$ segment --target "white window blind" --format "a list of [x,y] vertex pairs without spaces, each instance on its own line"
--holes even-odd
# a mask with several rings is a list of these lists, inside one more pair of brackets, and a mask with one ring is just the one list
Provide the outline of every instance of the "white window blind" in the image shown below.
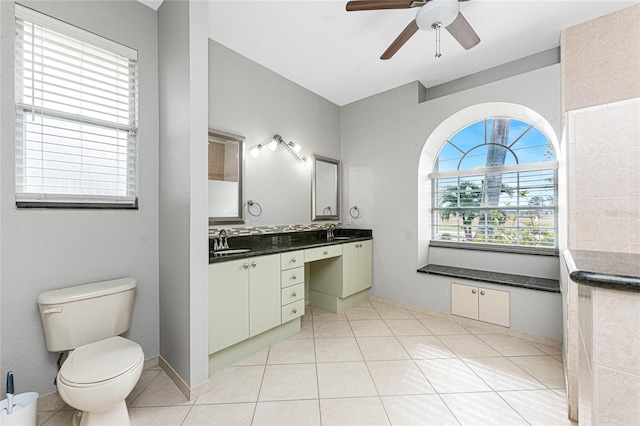
[[137,51],[20,6],[16,5],[15,68],[16,128],[16,201],[18,206],[133,207],[137,205]]

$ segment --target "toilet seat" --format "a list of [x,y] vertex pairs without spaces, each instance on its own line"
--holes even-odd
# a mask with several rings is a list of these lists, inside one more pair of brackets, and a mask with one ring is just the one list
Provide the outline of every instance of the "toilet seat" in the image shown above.
[[137,368],[144,360],[144,354],[139,344],[119,336],[115,336],[107,339],[81,346],[70,353],[68,358],[62,366],[57,379],[67,386],[74,387],[91,387],[105,384]]

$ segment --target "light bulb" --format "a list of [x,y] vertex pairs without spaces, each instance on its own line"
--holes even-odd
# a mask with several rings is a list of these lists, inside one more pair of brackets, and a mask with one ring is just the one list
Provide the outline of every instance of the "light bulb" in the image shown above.
[[257,158],[260,154],[261,148],[260,146],[255,146],[250,152],[250,154],[253,158]]
[[278,141],[275,139],[273,139],[269,144],[268,146],[271,151],[275,151],[276,150],[278,145]]
[[300,145],[298,144],[294,144],[296,143],[290,142],[293,144],[293,148],[296,153],[299,153],[301,150],[302,149]]

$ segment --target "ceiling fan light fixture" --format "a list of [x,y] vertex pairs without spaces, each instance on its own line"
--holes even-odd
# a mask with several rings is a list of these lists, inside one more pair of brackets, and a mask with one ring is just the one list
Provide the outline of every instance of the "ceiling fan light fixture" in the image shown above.
[[440,23],[442,27],[446,27],[455,20],[459,12],[459,7],[458,0],[432,0],[419,9],[416,15],[416,22],[419,28],[423,30],[435,30],[434,24]]

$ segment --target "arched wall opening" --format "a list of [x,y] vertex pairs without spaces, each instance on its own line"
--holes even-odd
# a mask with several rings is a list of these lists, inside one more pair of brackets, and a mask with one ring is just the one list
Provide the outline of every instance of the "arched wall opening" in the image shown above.
[[[418,267],[428,263],[428,244],[432,236],[432,218],[431,213],[432,191],[429,175],[433,170],[435,161],[442,146],[448,138],[463,128],[477,121],[492,117],[506,117],[520,120],[533,125],[544,134],[552,145],[558,159],[560,171],[564,169],[563,157],[560,153],[560,146],[558,138],[550,123],[541,115],[532,109],[518,104],[502,102],[492,102],[474,105],[463,109],[450,116],[437,126],[427,139],[422,149],[418,169],[418,216],[418,222],[417,226],[418,234]],[[558,232],[560,242],[562,242],[562,236],[566,234],[566,221],[562,219],[566,214],[559,211]],[[559,176],[558,193],[560,200],[564,199],[565,195],[562,185],[565,179]],[[564,205],[560,202],[559,209]]]

